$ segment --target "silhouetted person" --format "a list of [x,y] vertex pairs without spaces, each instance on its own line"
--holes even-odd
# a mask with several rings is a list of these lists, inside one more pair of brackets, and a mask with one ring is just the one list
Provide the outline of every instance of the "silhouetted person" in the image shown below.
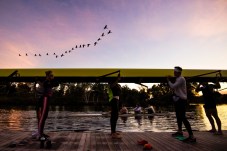
[[111,115],[110,120],[111,130],[111,134],[112,138],[121,138],[121,135],[120,134],[116,132],[116,128],[117,122],[119,115],[119,103],[121,92],[121,87],[118,83],[118,82],[120,79],[120,74],[118,74],[118,76],[116,80],[115,81],[111,81],[108,83],[109,87],[108,91],[110,103],[111,109]]
[[186,80],[185,79],[182,75],[181,77],[182,68],[178,66],[174,68],[174,76],[176,77],[176,81],[174,83],[170,81],[170,76],[166,78],[170,87],[171,88],[175,91],[174,92],[173,98],[176,115],[177,120],[178,130],[176,133],[172,134],[173,137],[179,136],[183,136],[182,127],[182,123],[184,123],[189,135],[190,136],[183,141],[188,142],[196,142],[196,139],[193,134],[190,123],[189,122],[186,117],[187,96]]
[[40,97],[38,101],[37,108],[38,127],[38,134],[39,138],[44,137],[48,137],[48,135],[44,134],[44,128],[45,122],[48,116],[50,101],[50,96],[51,98],[53,91],[52,93],[52,88],[58,86],[58,83],[54,82],[54,76],[52,71],[46,71],[46,78],[44,82],[42,83],[40,83],[42,88],[39,93],[40,93]]
[[[216,100],[214,94],[214,89],[216,89],[220,88],[220,83],[219,85],[218,79],[215,84],[208,84],[208,82],[204,82],[200,83],[196,89],[196,92],[202,91],[203,96],[204,100],[204,107],[206,115],[210,123],[212,128],[212,129],[208,131],[218,135],[222,135],[223,134],[221,128],[221,121],[219,117],[218,118],[218,114],[216,106]],[[216,131],[215,125],[212,116],[213,116],[216,121],[218,127],[218,131]]]

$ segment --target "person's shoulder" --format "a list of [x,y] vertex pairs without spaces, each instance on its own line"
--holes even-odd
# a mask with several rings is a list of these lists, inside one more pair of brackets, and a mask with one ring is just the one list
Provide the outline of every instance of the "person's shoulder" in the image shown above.
[[183,76],[179,76],[177,79],[181,81],[186,81],[186,80]]
[[185,79],[185,77],[184,76],[180,76],[180,78]]

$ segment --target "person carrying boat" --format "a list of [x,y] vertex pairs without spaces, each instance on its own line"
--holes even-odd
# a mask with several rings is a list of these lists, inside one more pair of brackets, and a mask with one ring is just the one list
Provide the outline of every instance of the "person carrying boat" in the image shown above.
[[109,87],[108,90],[109,99],[111,108],[111,115],[110,119],[111,131],[111,136],[114,140],[115,138],[120,140],[121,136],[120,134],[116,132],[116,128],[117,122],[119,115],[119,103],[121,91],[121,87],[119,83],[118,85],[118,81],[120,80],[120,74],[119,72],[117,79],[114,81],[110,81],[108,84]]
[[172,134],[173,137],[183,136],[182,128],[182,124],[183,122],[185,126],[189,135],[190,136],[183,141],[186,142],[196,142],[196,139],[193,134],[190,123],[189,122],[186,117],[187,96],[186,80],[185,79],[181,74],[182,72],[182,68],[178,66],[174,67],[174,75],[176,78],[175,82],[174,83],[170,81],[170,76],[167,77],[167,81],[169,86],[173,89],[174,93],[173,98],[176,116],[177,120],[178,130],[177,132]]
[[37,105],[37,109],[38,127],[38,134],[39,138],[44,137],[49,137],[48,135],[44,134],[44,128],[45,122],[48,116],[50,101],[50,96],[51,98],[53,91],[52,93],[52,88],[58,86],[58,83],[54,81],[54,77],[53,72],[49,70],[45,72],[46,76],[46,78],[44,82],[42,84],[42,92],[38,92],[41,93],[43,93],[42,94],[38,101]]
[[[205,110],[206,115],[210,123],[212,128],[212,129],[208,131],[217,135],[221,135],[223,134],[221,128],[221,121],[219,117],[218,118],[218,114],[216,106],[216,101],[214,93],[214,89],[217,89],[221,87],[219,82],[218,79],[217,79],[215,84],[208,84],[208,82],[204,82],[200,83],[199,84],[196,89],[196,92],[202,91],[203,96],[205,105],[203,106]],[[217,132],[215,126],[213,118],[213,116],[216,121],[218,127],[218,131]]]

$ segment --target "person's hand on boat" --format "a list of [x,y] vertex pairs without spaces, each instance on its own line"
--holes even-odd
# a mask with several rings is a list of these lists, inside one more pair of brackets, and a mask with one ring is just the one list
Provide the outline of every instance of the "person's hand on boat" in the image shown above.
[[172,77],[171,75],[167,75],[167,82],[169,82]]

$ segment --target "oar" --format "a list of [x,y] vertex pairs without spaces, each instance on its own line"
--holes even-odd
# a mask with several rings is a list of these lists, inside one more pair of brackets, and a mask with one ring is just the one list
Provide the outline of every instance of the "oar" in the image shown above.
[[116,73],[120,73],[120,70],[119,70],[112,72],[98,77],[96,78],[96,82],[100,83],[99,82],[100,79],[108,76]]
[[18,73],[18,70],[16,70],[7,77],[10,78],[16,76],[17,77],[21,75]]
[[218,71],[214,71],[206,73],[193,76],[186,79],[187,80],[199,77],[206,75],[212,74],[215,73],[219,73],[220,76],[221,74],[221,70],[216,70]]
[[141,83],[134,83],[140,85],[147,88],[148,90],[148,86]]
[[97,77],[99,78],[103,78],[110,75],[117,73],[120,73],[120,70],[118,70],[113,72]]

